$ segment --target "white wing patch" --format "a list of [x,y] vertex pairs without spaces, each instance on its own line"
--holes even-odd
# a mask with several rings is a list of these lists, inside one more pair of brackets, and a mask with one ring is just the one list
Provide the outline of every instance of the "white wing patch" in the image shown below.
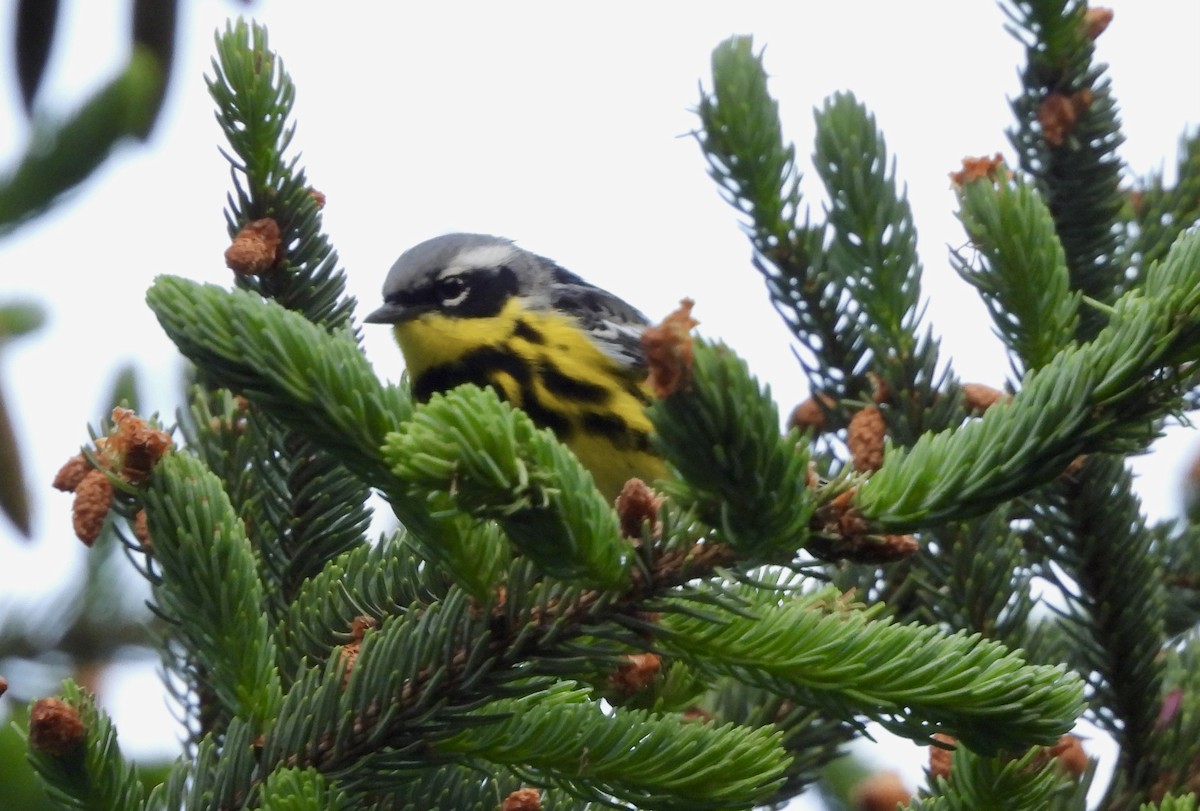
[[620,322],[604,319],[593,326],[588,335],[599,349],[622,366],[641,368],[645,363],[641,339],[645,325],[626,322]]

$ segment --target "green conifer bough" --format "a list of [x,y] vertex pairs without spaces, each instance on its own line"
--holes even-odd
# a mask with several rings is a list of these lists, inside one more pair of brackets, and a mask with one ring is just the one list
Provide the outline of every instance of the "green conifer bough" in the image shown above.
[[[188,752],[147,796],[119,751],[109,722],[73,684],[62,692],[89,730],[72,756],[35,750],[30,758],[61,808],[498,809],[513,790],[537,786],[542,808],[730,809],[777,806],[809,787],[873,722],[918,743],[957,746],[949,776],[934,778],[910,808],[1084,809],[1095,770],[1067,771],[1051,749],[1084,715],[1114,736],[1122,752],[1102,807],[1133,810],[1187,785],[1200,726],[1195,587],[1200,537],[1193,525],[1150,525],[1142,516],[1123,456],[1144,450],[1170,417],[1193,404],[1200,345],[1200,237],[1181,220],[1195,217],[1196,152],[1187,141],[1178,188],[1149,182],[1141,208],[1121,204],[1116,110],[1078,2],[1032,0],[1005,4],[1029,57],[1015,111],[1013,176],[982,177],[960,188],[960,217],[975,250],[950,260],[984,299],[1014,362],[1009,394],[982,412],[969,399],[922,319],[921,266],[899,161],[889,157],[881,126],[848,92],[819,106],[813,164],[831,202],[821,216],[804,210],[796,148],[785,140],[760,50],[737,36],[715,48],[711,88],[701,92],[697,140],[723,196],[739,210],[757,271],[794,336],[822,419],[784,435],[777,406],[731,347],[697,341],[690,385],[654,404],[651,414],[672,478],[638,508],[605,504],[570,451],[490,392],[465,386],[413,405],[406,387],[382,384],[362,354],[343,275],[292,149],[294,87],[262,28],[238,22],[219,36],[211,86],[234,172],[228,230],[270,218],[282,234],[278,263],[261,276],[238,276],[233,290],[163,275],[146,301],[196,372],[174,449],[144,482],[128,484],[113,470],[121,516],[146,512],[150,546],[130,541],[153,585],[167,673],[187,712]],[[882,418],[887,447],[878,470],[852,470],[845,429],[868,407]],[[1036,113],[1047,94],[1086,91],[1094,99],[1068,137],[1049,142]],[[398,522],[378,537],[369,531],[371,491],[382,494]],[[1159,808],[1194,808],[1180,791]],[[879,548],[904,550],[882,565]]]

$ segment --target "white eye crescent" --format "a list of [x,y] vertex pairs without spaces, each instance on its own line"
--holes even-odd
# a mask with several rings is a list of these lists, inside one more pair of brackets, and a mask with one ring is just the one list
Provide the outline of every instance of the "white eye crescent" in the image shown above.
[[436,282],[435,291],[440,298],[444,307],[452,307],[461,304],[468,295],[468,286],[460,275],[455,274],[441,278]]

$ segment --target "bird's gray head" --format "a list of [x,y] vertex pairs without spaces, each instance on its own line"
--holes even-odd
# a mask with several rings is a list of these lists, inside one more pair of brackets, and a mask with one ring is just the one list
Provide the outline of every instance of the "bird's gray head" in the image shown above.
[[398,323],[435,311],[447,315],[466,318],[495,316],[513,296],[521,296],[530,308],[550,307],[550,289],[553,264],[543,258],[519,248],[510,240],[489,235],[454,233],[427,240],[405,251],[390,269],[383,286],[384,305],[365,318],[366,323]]

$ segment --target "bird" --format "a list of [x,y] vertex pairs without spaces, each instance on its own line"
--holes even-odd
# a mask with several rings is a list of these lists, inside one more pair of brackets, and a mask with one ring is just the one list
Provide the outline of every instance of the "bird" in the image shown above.
[[493,388],[502,399],[525,412],[537,426],[551,430],[580,460],[605,498],[612,502],[629,479],[651,482],[666,476],[665,465],[652,446],[652,425],[645,409],[651,401],[640,334],[650,323],[641,312],[617,296],[587,282],[551,260],[518,247],[512,240],[486,234],[452,233],[432,238],[405,251],[390,268],[383,285],[383,305],[366,316],[365,323],[391,325],[408,371],[414,399],[421,402],[464,383]]

